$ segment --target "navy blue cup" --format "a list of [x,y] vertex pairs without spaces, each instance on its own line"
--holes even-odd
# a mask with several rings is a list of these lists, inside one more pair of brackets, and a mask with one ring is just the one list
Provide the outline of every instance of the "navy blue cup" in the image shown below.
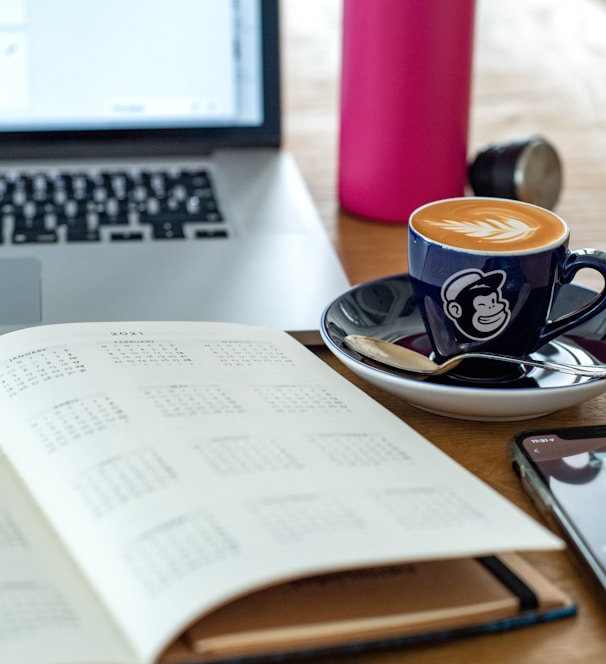
[[[586,268],[598,271],[606,281],[606,253],[595,249],[568,250],[569,231],[564,221],[550,211],[520,201],[475,197],[433,202],[415,210],[409,219],[409,272],[414,292],[437,362],[467,351],[489,351],[523,358],[552,340],[606,309],[606,288],[580,308],[554,320],[550,319],[550,310],[561,285],[570,283],[578,271]],[[489,362],[461,363],[457,372],[474,380],[514,378],[520,374],[503,363]]]

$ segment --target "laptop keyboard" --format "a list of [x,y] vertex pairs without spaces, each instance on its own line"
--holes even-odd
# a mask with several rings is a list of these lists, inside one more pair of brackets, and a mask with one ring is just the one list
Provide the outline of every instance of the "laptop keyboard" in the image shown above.
[[138,242],[148,240],[182,240],[186,238],[206,239],[227,237],[228,232],[214,193],[210,174],[204,169],[176,171],[80,172],[48,174],[0,174],[0,242],[17,244],[40,243],[51,244],[63,242],[71,243],[126,242]]

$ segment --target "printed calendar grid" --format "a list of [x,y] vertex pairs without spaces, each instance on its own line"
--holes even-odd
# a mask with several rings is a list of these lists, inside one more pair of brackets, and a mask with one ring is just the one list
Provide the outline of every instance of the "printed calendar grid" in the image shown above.
[[174,484],[177,478],[176,470],[153,448],[133,450],[129,453],[109,458],[76,477],[72,482],[73,489],[89,510],[94,519],[98,519],[128,504],[162,490]]
[[48,347],[19,355],[0,365],[0,390],[9,398],[13,398],[30,389],[40,385],[66,377],[84,373],[88,370],[75,352],[66,347]]
[[77,624],[77,618],[60,593],[55,588],[39,583],[14,581],[9,583],[0,583],[0,641],[12,641],[18,637],[31,639],[33,635],[42,633],[46,630],[61,628],[75,628]]
[[296,364],[273,343],[265,341],[223,340],[202,343],[204,350],[209,353],[218,364],[223,367],[262,367],[266,368],[277,367],[292,367]]
[[239,554],[239,547],[226,530],[209,514],[199,512],[191,515],[182,515],[160,525],[142,534],[124,549],[123,559],[148,595],[154,596],[200,570]]

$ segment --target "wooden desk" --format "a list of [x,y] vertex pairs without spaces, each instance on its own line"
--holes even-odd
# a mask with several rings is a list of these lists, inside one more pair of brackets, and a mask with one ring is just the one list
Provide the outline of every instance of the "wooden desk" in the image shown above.
[[[474,81],[470,134],[470,155],[491,142],[539,133],[551,140],[561,154],[566,181],[556,211],[570,223],[573,249],[581,246],[606,248],[606,2],[602,0],[478,0]],[[286,145],[295,155],[352,283],[406,271],[406,227],[371,223],[340,212],[336,196],[341,0],[283,0]],[[571,552],[528,554],[528,559],[577,599],[580,610],[577,618],[505,634],[480,637],[408,651],[332,659],[339,662],[359,661],[364,663],[447,662],[599,662],[606,658],[606,610]],[[322,347],[316,351],[324,360],[368,392],[463,465],[534,516],[539,517],[505,460],[505,444],[512,434],[526,428],[606,422],[606,396],[554,414],[524,422],[496,423],[465,422],[423,413],[352,376]],[[586,276],[580,282],[597,288],[601,285]]]

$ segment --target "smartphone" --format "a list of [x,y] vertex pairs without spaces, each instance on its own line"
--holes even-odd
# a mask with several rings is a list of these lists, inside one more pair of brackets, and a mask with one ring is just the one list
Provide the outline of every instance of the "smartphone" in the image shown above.
[[508,455],[514,470],[540,512],[560,529],[563,536],[580,555],[604,590],[606,590],[606,425],[535,430],[519,433],[508,444]]

